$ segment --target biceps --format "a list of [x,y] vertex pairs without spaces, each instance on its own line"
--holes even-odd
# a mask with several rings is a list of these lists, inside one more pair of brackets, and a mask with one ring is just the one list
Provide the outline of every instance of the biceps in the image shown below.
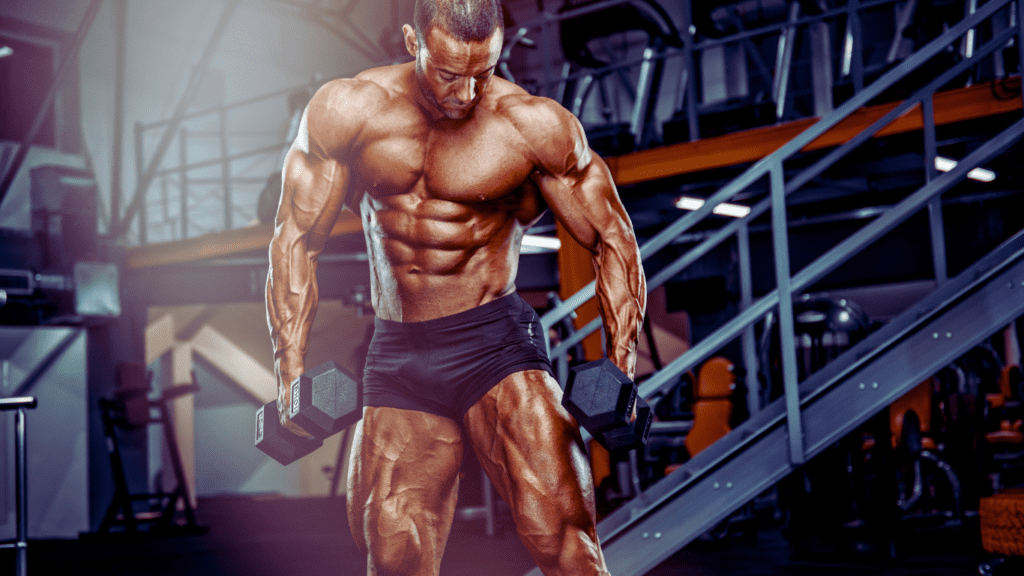
[[592,160],[582,171],[561,176],[547,176],[542,179],[541,188],[545,198],[556,217],[576,241],[591,251],[597,251],[598,244],[619,236],[631,228],[626,212],[619,198],[607,167],[600,158],[593,156]]

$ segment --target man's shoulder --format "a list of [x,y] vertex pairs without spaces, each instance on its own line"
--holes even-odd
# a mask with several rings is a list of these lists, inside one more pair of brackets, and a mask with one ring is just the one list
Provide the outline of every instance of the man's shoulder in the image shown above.
[[502,97],[496,109],[497,114],[507,119],[517,132],[526,146],[530,149],[534,162],[551,170],[562,170],[570,157],[573,163],[587,149],[585,136],[581,125],[574,115],[556,101],[546,97],[535,96],[522,91],[510,93]]
[[538,136],[542,134],[563,132],[571,127],[575,120],[574,116],[556,101],[546,97],[531,95],[517,86],[518,90],[510,90],[498,97],[495,112],[509,120],[522,133],[527,136]]
[[311,103],[311,107],[321,107],[325,112],[343,109],[350,113],[357,113],[361,111],[369,115],[382,106],[394,95],[394,73],[382,72],[382,69],[371,69],[352,78],[344,78],[332,80],[324,84],[315,94]]
[[346,142],[362,131],[367,124],[387,110],[396,100],[404,98],[405,91],[402,85],[402,66],[389,66],[367,70],[352,78],[344,78],[332,80],[324,84],[314,95],[307,108],[307,120],[310,132],[317,132],[328,142]]

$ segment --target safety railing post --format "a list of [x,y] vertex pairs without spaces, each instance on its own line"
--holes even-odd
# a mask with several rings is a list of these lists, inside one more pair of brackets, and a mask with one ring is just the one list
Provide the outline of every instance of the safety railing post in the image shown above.
[[188,202],[189,187],[188,178],[187,143],[187,132],[186,128],[182,127],[179,134],[180,154],[180,165],[179,169],[180,173],[180,227],[181,239],[186,239],[188,236],[188,213],[189,215]]
[[[142,178],[144,171],[144,129],[141,122],[136,121],[134,125],[134,143],[136,166],[136,181]],[[147,213],[145,203],[140,206],[138,213],[139,244],[147,244]],[[118,220],[112,219],[111,226],[111,232],[114,233],[114,226]],[[130,225],[130,221],[125,224],[126,231]]]
[[224,222],[225,230],[229,230],[233,228],[233,203],[231,181],[231,163],[229,157],[227,130],[227,109],[222,107],[219,112],[219,129],[221,157],[222,184],[223,188]]
[[26,410],[37,407],[37,401],[35,397],[9,397],[0,399],[0,411],[15,410],[15,487],[16,509],[16,540],[0,543],[0,549],[14,548],[15,552],[15,575],[20,576],[27,576],[27,541],[28,537],[27,526],[27,473]]
[[782,374],[787,412],[787,424],[789,435],[790,460],[793,465],[802,465],[805,460],[801,415],[799,400],[794,332],[794,322],[792,298],[790,261],[788,245],[788,229],[785,199],[785,183],[782,162],[778,161],[770,169],[770,182],[772,205],[772,231],[775,256],[775,269],[779,302],[779,339],[781,347]]
[[[749,413],[753,414],[760,410],[760,397],[757,384],[758,366],[754,324],[750,323],[743,331],[741,341],[747,392],[747,401]],[[746,311],[752,305],[752,279],[749,234],[749,227],[744,223],[738,228],[737,237],[740,284],[740,312]]]
[[15,425],[16,431],[16,468],[17,532],[18,542],[16,567],[18,576],[27,575],[27,514],[27,477],[26,444],[25,436],[26,432],[26,416],[25,407],[18,407],[15,417],[16,421]]
[[[946,255],[942,203],[941,196],[937,196],[928,205],[929,223],[934,275],[938,285],[943,284],[947,279],[947,259]],[[937,156],[937,149],[934,119],[933,98],[929,96],[922,100],[923,130],[924,141],[925,179],[926,183],[931,182],[936,175],[935,160]]]

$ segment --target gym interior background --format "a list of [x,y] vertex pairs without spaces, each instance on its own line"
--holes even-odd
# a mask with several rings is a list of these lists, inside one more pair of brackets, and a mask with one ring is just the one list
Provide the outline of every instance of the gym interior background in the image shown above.
[[[1007,570],[1024,554],[1024,447],[1019,318],[1024,312],[1021,0],[602,0],[505,0],[506,43],[499,72],[534,93],[554,98],[581,117],[592,146],[607,159],[642,244],[651,295],[636,374],[656,417],[646,449],[623,455],[591,450],[606,555],[613,573],[799,573],[845,569],[883,573],[947,573]],[[114,573],[119,557],[143,572],[202,568],[170,563],[157,550],[183,558],[230,533],[253,532],[239,510],[314,511],[309,525],[260,512],[277,532],[347,538],[343,512],[321,519],[315,511],[340,510],[348,435],[335,435],[315,454],[284,468],[252,448],[252,412],[276,394],[262,296],[282,159],[305,103],[321,83],[377,65],[407,61],[399,26],[411,20],[412,1],[320,0],[8,0],[0,12],[0,397],[36,397],[26,416],[28,556],[38,566],[53,547],[84,540],[110,546],[63,571]],[[529,232],[517,286],[544,318],[558,370],[602,355],[596,308],[585,296],[592,273],[587,255],[548,216]],[[322,296],[307,364],[331,360],[358,370],[369,334],[368,274],[359,219],[348,213],[337,224],[318,270]],[[451,573],[532,569],[477,469],[467,460],[452,558],[492,545],[515,558],[496,567],[491,556],[446,561]],[[5,411],[0,419],[0,538],[18,538],[15,411]],[[250,573],[252,566],[223,550],[190,557],[216,565],[208,573]],[[300,565],[339,558],[311,547]],[[146,534],[146,548],[125,548],[133,532]],[[728,564],[747,553],[749,565]]]

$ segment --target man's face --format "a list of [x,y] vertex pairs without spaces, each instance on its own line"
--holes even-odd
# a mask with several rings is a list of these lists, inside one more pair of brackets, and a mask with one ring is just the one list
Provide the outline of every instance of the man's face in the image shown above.
[[458,120],[465,118],[480,100],[497,64],[501,52],[503,31],[499,28],[486,40],[478,42],[459,41],[438,27],[431,27],[426,36],[415,44],[416,70],[417,80],[421,91],[427,102],[449,119]]

